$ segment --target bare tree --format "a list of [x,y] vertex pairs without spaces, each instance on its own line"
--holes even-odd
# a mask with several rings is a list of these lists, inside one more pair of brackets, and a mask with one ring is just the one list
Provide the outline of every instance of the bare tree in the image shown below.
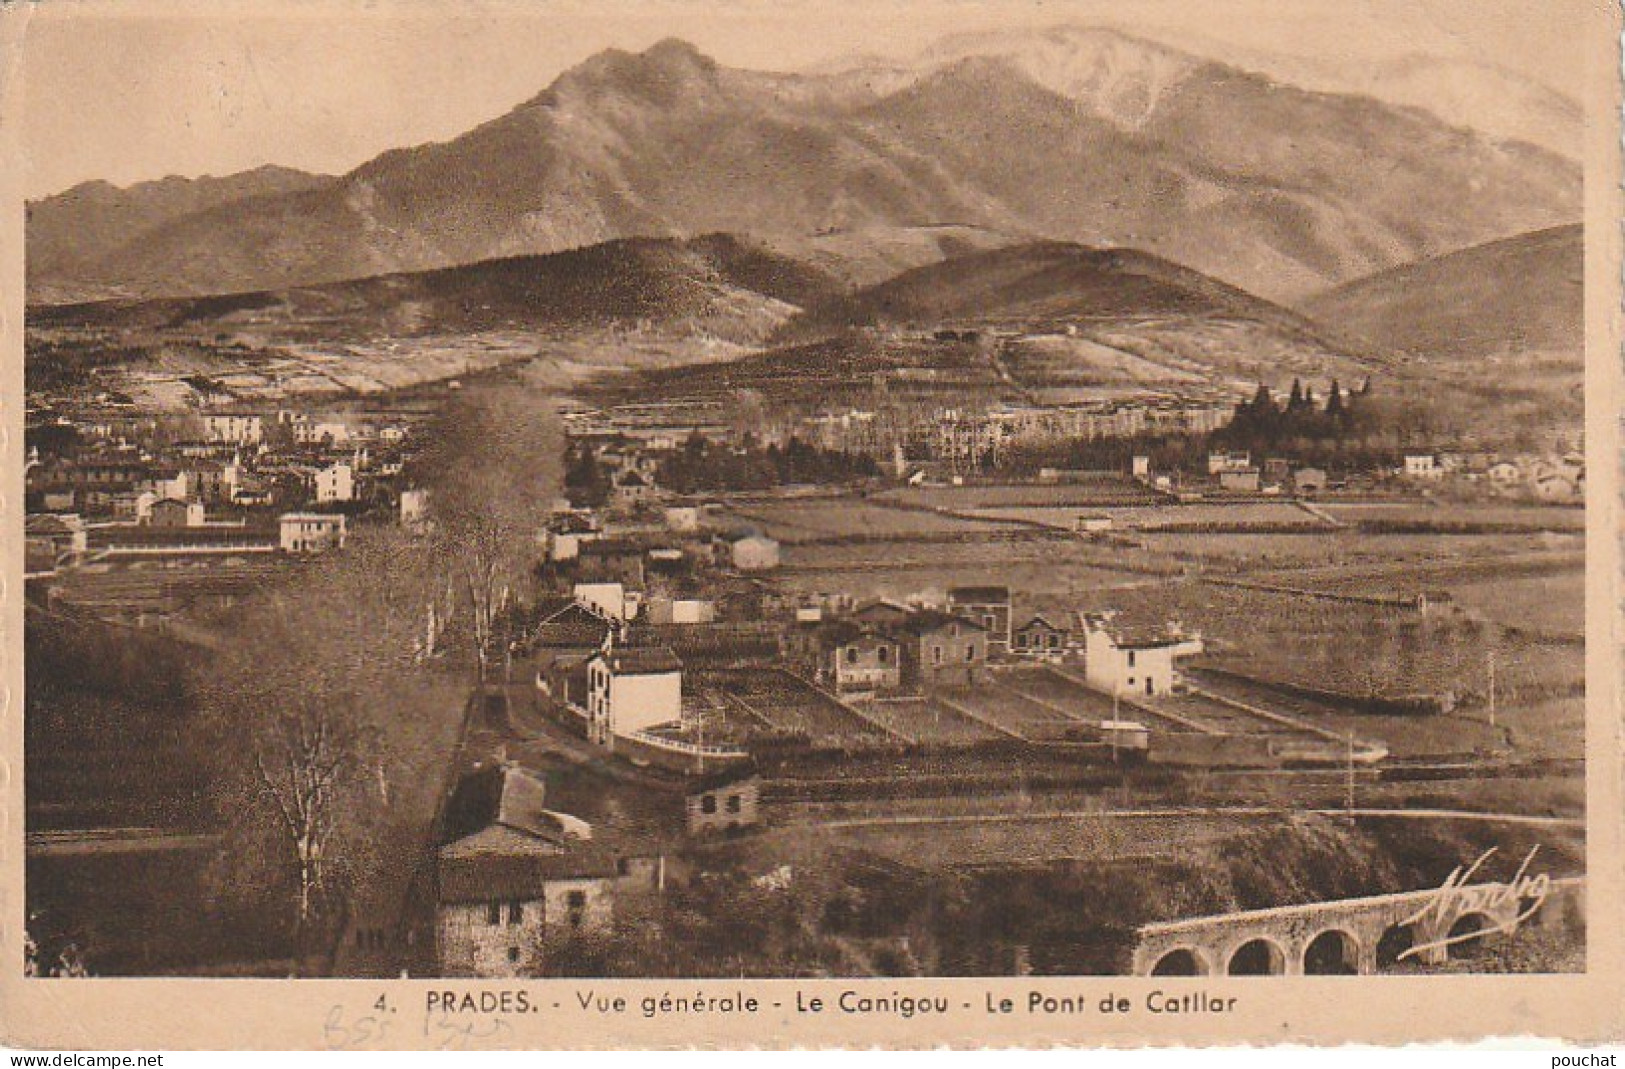
[[284,838],[296,858],[298,870],[295,915],[296,945],[300,945],[326,895],[329,852],[340,819],[339,812],[342,778],[355,772],[359,756],[352,729],[337,725],[334,713],[323,705],[301,707],[276,717],[271,728],[255,740],[253,760],[260,790],[271,801],[280,819]]

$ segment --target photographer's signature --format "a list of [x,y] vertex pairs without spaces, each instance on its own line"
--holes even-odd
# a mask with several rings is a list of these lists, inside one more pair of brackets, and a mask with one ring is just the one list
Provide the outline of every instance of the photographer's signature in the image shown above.
[[1528,875],[1528,870],[1539,848],[1538,844],[1531,849],[1511,879],[1504,883],[1470,884],[1470,880],[1498,849],[1492,846],[1467,868],[1457,867],[1418,912],[1402,921],[1401,925],[1414,925],[1433,919],[1433,930],[1446,933],[1444,937],[1430,942],[1414,944],[1396,957],[1401,960],[1432,950],[1475,940],[1486,934],[1481,929],[1450,935],[1452,927],[1464,916],[1477,913],[1488,915],[1512,902],[1515,911],[1510,919],[1500,923],[1499,930],[1509,932],[1541,908],[1550,892],[1550,878],[1545,872]]

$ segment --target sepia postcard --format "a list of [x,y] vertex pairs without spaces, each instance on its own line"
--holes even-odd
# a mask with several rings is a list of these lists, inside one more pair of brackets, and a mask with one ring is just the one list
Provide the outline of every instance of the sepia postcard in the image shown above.
[[398,1049],[1106,1046],[1625,1038],[1625,771],[1621,708],[1621,10],[1605,0],[905,0],[511,2],[86,0],[0,9],[0,150],[4,156],[0,675],[0,1041],[20,1049]]

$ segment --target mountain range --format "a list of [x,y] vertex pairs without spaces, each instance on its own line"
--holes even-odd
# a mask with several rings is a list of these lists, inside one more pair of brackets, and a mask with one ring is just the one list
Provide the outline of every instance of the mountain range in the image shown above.
[[992,44],[950,43],[915,66],[786,74],[728,69],[683,42],[668,39],[639,54],[608,50],[565,72],[533,99],[452,141],[390,151],[339,177],[266,169],[210,182],[188,205],[171,179],[112,194],[80,187],[29,206],[29,290],[31,302],[271,290],[564,250],[627,237],[739,232],[856,286],[963,251],[1042,239],[1137,247],[1275,301],[1290,301],[1387,268],[1530,230],[1571,223],[1580,216],[1580,166],[1560,153],[1454,125],[1426,111],[1359,95],[1317,92],[1115,31],[1081,29]]

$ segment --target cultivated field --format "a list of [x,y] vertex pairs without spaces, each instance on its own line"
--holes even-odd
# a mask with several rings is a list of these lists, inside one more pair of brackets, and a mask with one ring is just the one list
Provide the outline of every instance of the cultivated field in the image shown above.
[[845,709],[841,705],[784,672],[772,669],[742,669],[696,672],[694,685],[713,706],[723,709],[731,724],[755,734],[770,733],[805,737],[814,747],[838,747],[867,744],[896,739],[888,732]]
[[1580,508],[1504,503],[1427,503],[1405,502],[1383,503],[1349,503],[1323,502],[1320,507],[1340,521],[1349,523],[1374,522],[1450,525],[1487,525],[1523,528],[1538,527],[1558,531],[1583,531],[1585,524],[1584,510]]
[[1084,481],[1053,484],[1018,484],[910,487],[891,490],[877,496],[907,504],[958,511],[993,508],[1030,507],[1122,507],[1155,503],[1165,496],[1125,476],[1104,474]]
[[930,698],[910,698],[873,701],[864,704],[864,713],[898,735],[922,745],[959,746],[998,740],[1005,737],[1001,733]]
[[1093,740],[1097,735],[1084,720],[1070,716],[996,683],[983,683],[972,690],[955,692],[949,700],[978,719],[1023,740],[1036,742]]
[[1582,634],[1585,621],[1585,575],[1581,570],[1569,570],[1548,574],[1487,578],[1479,582],[1453,583],[1447,588],[1457,604],[1470,611],[1481,614],[1501,625],[1559,633]]
[[[1124,590],[1087,593],[1076,607],[1091,610],[1120,608],[1126,620],[1152,624],[1174,620],[1201,631],[1213,662],[1247,674],[1354,694],[1395,696],[1450,692],[1469,700],[1484,695],[1488,684],[1489,648],[1495,648],[1498,688],[1503,701],[1536,700],[1565,695],[1583,678],[1584,650],[1577,645],[1537,642],[1531,638],[1496,634],[1499,628],[1461,613],[1439,612],[1424,616],[1414,610],[1226,587],[1194,581],[1162,583]],[[1306,579],[1284,574],[1279,579],[1305,585]]]
[[1444,536],[1431,534],[1370,534],[1351,529],[1306,529],[1301,533],[1238,533],[1210,534],[1137,531],[1131,537],[1152,556],[1194,562],[1231,571],[1266,571],[1277,568],[1309,568],[1363,565],[1390,570],[1400,564],[1440,561],[1468,562],[1504,556],[1509,553],[1539,551],[1545,548],[1538,536],[1501,534]]
[[1147,530],[1212,527],[1233,528],[1240,527],[1321,529],[1331,527],[1324,519],[1292,502],[1249,501],[1230,504],[1211,502],[1194,504],[1133,507],[984,507],[975,510],[975,514],[989,518],[1035,523],[1075,531],[1080,516],[1105,516],[1111,518],[1114,530]]
[[761,527],[768,535],[785,544],[828,541],[845,539],[928,538],[935,536],[974,535],[995,531],[1015,529],[1016,525],[993,520],[981,521],[877,504],[854,498],[839,498],[813,502],[759,503],[739,506],[728,511],[731,518]]

